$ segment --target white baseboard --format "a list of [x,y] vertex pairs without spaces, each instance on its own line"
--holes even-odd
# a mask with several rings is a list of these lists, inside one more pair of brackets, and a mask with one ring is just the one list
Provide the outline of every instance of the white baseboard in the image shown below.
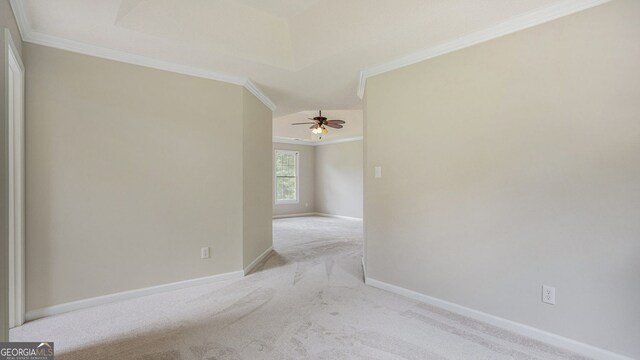
[[273,250],[273,246],[271,246],[266,250],[248,265],[244,270],[244,276],[245,276],[252,272],[257,265],[258,265],[265,259],[270,255]]
[[299,217],[314,216],[318,214],[311,212],[313,213],[305,213],[291,214],[273,215],[272,218],[275,219],[286,218]]
[[329,214],[325,213],[312,212],[310,213],[287,214],[279,215],[273,215],[272,217],[273,219],[288,218],[299,217],[318,216],[329,217],[342,219],[349,220],[360,221],[364,220],[362,218],[350,217],[346,216]]
[[362,218],[350,217],[346,216],[329,214],[323,213],[315,213],[316,216],[319,216],[336,218],[348,220],[360,221],[364,220]]
[[433,297],[404,288],[367,277],[365,275],[365,284],[394,293],[428,304],[480,321],[484,322],[527,337],[564,349],[598,360],[633,360],[632,358],[567,338],[519,323],[486,313]]
[[28,311],[25,316],[27,321],[81,309],[109,303],[160,293],[226,280],[239,279],[244,275],[243,271],[231,272],[193,279],[132,290],[96,297],[76,301]]

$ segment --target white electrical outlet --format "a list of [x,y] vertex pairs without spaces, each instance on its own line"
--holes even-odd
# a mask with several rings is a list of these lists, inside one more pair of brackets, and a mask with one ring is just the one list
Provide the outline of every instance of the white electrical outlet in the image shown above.
[[555,288],[550,286],[544,285],[543,284],[542,291],[542,302],[553,305],[555,305]]
[[209,247],[204,247],[202,248],[201,249],[201,259],[207,259],[211,256],[210,255]]

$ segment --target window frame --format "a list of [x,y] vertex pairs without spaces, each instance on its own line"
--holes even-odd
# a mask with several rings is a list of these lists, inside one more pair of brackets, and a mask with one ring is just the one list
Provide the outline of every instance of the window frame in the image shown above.
[[[293,204],[300,204],[300,187],[299,174],[300,170],[299,151],[282,149],[275,149],[273,160],[273,167],[274,189],[274,200],[276,205]],[[277,180],[278,176],[276,172],[276,163],[278,154],[283,154],[294,155],[295,167],[296,199],[292,200],[278,200],[278,194],[277,190],[278,184]]]

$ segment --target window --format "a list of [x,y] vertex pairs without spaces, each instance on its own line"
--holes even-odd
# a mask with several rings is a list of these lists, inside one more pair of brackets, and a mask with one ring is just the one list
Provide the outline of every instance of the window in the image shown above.
[[275,150],[275,180],[276,204],[289,204],[298,203],[298,152],[294,151],[280,150]]

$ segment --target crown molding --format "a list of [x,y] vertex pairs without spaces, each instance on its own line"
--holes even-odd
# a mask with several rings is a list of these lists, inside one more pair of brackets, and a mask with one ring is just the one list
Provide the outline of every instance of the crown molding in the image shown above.
[[316,146],[320,146],[333,144],[349,142],[359,141],[363,140],[363,136],[354,136],[356,137],[351,137],[339,139],[329,140],[323,140],[315,144]]
[[68,51],[141,66],[187,75],[219,81],[245,87],[250,92],[272,111],[276,109],[274,102],[259,89],[249,78],[231,75],[204,69],[161,60],[117,50],[102,47],[39,32],[32,29],[22,0],[9,0],[15,16],[23,41],[36,44]]
[[263,104],[273,111],[276,109],[276,105],[274,104],[270,98],[269,98],[262,92],[260,90],[250,79],[246,79],[246,80],[243,85],[246,89],[259,99]]
[[612,1],[610,0],[568,0],[557,4],[532,11],[523,15],[514,17],[491,27],[468,34],[455,39],[405,56],[389,62],[364,69],[360,73],[357,95],[363,99],[366,85],[366,80],[370,77],[394,70],[468,47],[519,31],[591,8]]
[[272,141],[272,142],[277,143],[290,144],[301,145],[314,146],[313,142],[310,140],[305,140],[290,138],[277,136],[273,136]]
[[30,23],[26,15],[26,11],[24,7],[24,2],[21,0],[9,0],[10,5],[12,9],[19,31],[23,41],[31,28]]
[[96,57],[162,70],[193,76],[215,80],[242,86],[246,84],[247,80],[245,78],[228,75],[207,70],[164,61],[120,51],[92,45],[51,35],[34,31],[29,31],[23,40],[27,42]]
[[330,140],[323,140],[317,141],[296,139],[284,137],[277,136],[273,136],[272,142],[276,143],[280,143],[301,145],[312,146],[320,146],[348,142],[359,141],[363,140],[363,136],[359,136]]
[[[491,27],[468,34],[455,39],[405,56],[392,61],[364,69],[360,71],[357,93],[359,97],[363,99],[367,78],[433,58],[519,31],[606,3],[612,0],[567,0],[560,3],[533,11],[526,14],[514,17]],[[122,51],[105,48],[34,31],[31,27],[24,5],[24,1],[18,0],[9,0],[11,4],[23,41],[117,61],[204,78],[210,79],[243,86],[254,95],[270,109],[274,111],[276,106],[250,79],[246,78],[155,59]]]

